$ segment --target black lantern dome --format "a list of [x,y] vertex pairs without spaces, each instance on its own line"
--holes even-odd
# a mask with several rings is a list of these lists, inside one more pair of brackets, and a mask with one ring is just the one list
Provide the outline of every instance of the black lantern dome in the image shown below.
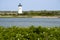
[[20,2],[18,6],[22,6]]

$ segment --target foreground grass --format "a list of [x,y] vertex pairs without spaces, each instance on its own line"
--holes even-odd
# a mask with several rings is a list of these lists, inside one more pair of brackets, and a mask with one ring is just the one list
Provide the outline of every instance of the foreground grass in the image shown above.
[[17,27],[15,26],[6,28],[1,26],[0,27],[0,40],[60,40],[60,27],[55,27],[51,28],[47,27],[40,27],[42,26],[36,27],[32,26],[27,28]]

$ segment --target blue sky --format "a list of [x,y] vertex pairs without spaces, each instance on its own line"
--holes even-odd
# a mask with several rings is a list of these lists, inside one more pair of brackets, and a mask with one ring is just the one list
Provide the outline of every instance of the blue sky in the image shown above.
[[0,10],[5,11],[3,10],[8,11],[17,11],[18,9],[18,4],[21,3],[22,4],[23,10],[27,11],[25,10],[29,11],[27,10],[60,10],[60,0],[0,0]]

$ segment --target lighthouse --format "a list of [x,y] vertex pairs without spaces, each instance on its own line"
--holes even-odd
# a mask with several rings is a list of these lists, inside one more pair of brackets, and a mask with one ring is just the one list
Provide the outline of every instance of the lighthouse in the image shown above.
[[19,3],[18,8],[18,13],[21,14],[22,14],[22,7],[21,3]]

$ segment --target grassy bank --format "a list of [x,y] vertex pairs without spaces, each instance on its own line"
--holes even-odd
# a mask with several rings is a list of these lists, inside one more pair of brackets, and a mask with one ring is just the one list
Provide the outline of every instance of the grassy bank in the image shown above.
[[29,16],[25,15],[27,16],[23,16],[19,15],[21,16],[0,16],[0,18],[60,18],[60,16]]
[[60,27],[51,27],[53,28],[45,27],[40,27],[42,26],[37,27],[31,26],[26,28],[13,26],[14,27],[8,27],[8,28],[0,26],[0,40],[60,40]]

